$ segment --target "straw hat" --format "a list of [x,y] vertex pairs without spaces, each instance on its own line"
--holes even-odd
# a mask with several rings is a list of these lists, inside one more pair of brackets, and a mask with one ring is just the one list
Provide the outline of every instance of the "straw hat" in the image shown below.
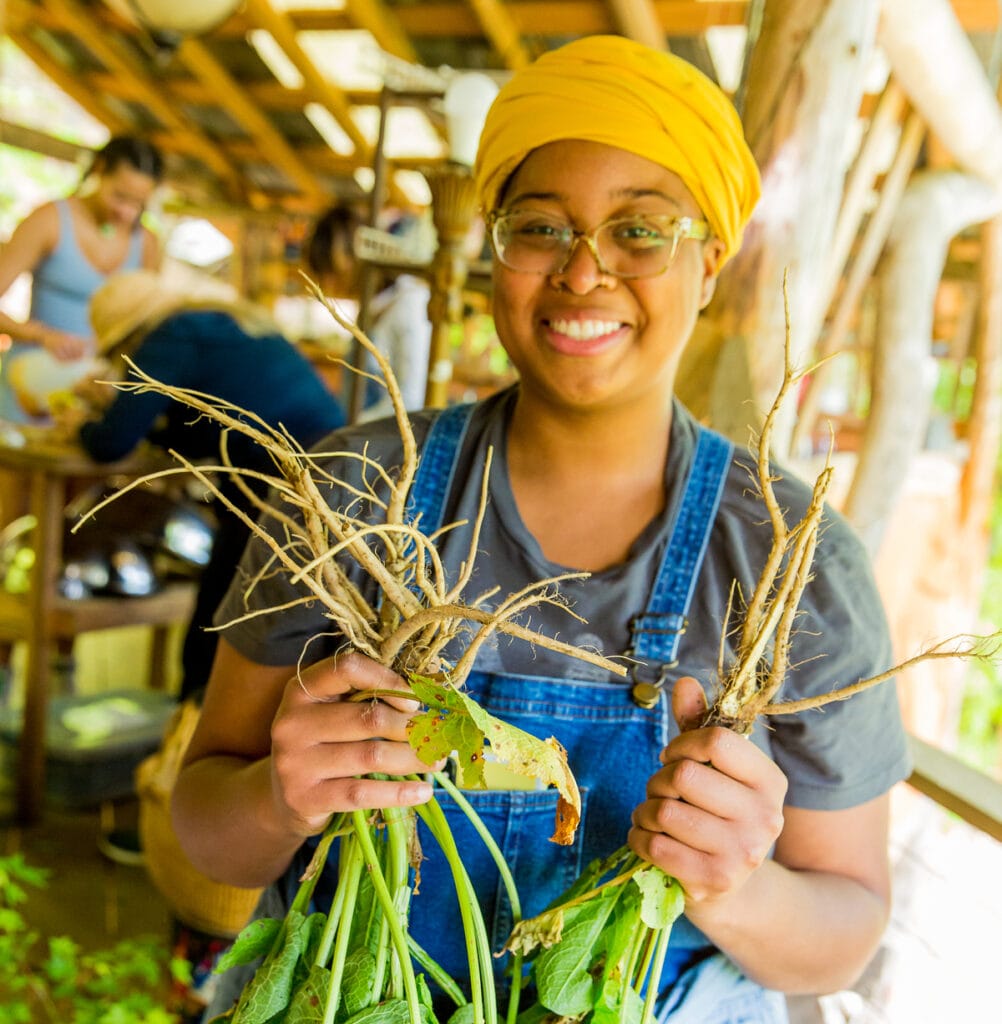
[[186,298],[166,284],[161,276],[151,270],[137,270],[114,274],[93,294],[90,304],[90,319],[98,354],[106,353],[138,329],[146,325],[153,327],[172,312],[182,307]]

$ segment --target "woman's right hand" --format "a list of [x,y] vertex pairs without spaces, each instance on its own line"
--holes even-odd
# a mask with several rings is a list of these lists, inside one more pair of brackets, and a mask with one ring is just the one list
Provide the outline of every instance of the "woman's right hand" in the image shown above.
[[273,798],[295,832],[305,836],[322,831],[333,812],[424,804],[432,797],[432,785],[422,781],[368,779],[372,773],[399,776],[439,770],[445,761],[430,766],[421,761],[407,742],[407,723],[421,707],[416,701],[380,691],[406,691],[406,684],[398,675],[362,654],[352,652],[325,659],[288,681],[271,729],[271,766]]
[[88,344],[86,338],[48,326],[40,333],[39,344],[58,360],[64,362],[80,358],[87,354]]

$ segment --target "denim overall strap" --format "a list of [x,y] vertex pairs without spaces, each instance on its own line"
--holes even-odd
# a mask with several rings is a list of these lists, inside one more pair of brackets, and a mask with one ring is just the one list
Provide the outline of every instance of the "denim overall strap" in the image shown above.
[[434,421],[424,442],[418,467],[408,500],[408,514],[413,521],[420,515],[421,531],[429,536],[441,526],[445,502],[451,489],[459,450],[462,444],[474,407],[470,403],[448,407],[440,412]]
[[663,683],[665,671],[675,660],[698,575],[707,547],[733,453],[733,444],[721,436],[700,426],[697,446],[676,518],[645,612],[631,619],[632,644],[629,653],[657,673],[651,682],[655,687]]

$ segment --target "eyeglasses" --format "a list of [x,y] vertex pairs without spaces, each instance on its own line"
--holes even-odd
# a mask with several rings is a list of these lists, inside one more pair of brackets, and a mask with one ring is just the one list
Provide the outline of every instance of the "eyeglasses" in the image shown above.
[[563,220],[532,210],[490,213],[487,221],[495,253],[503,265],[517,272],[548,275],[564,272],[580,239],[586,243],[602,273],[628,279],[658,276],[669,268],[682,241],[687,239],[704,240],[710,236],[709,224],[693,218],[664,215],[640,215],[610,219],[589,232],[579,231]]

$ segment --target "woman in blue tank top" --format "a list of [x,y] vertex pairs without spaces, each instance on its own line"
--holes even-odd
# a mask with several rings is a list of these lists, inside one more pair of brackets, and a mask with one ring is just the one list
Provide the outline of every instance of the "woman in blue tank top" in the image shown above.
[[0,358],[0,418],[15,422],[28,422],[49,412],[26,397],[27,408],[17,397],[13,383],[20,376],[14,365],[33,349],[41,349],[48,356],[38,356],[46,365],[32,367],[32,374],[53,376],[70,384],[74,376],[84,375],[94,351],[87,313],[91,297],[111,273],[121,270],[158,267],[161,255],[156,237],[139,223],[143,212],[163,174],[163,160],[157,148],[145,140],[125,136],[113,138],[97,152],[77,191],[68,198],[43,204],[23,220],[0,251],[0,297],[22,273],[32,274],[32,294],[29,318],[23,323],[0,311],[0,333],[9,335],[13,344]]

